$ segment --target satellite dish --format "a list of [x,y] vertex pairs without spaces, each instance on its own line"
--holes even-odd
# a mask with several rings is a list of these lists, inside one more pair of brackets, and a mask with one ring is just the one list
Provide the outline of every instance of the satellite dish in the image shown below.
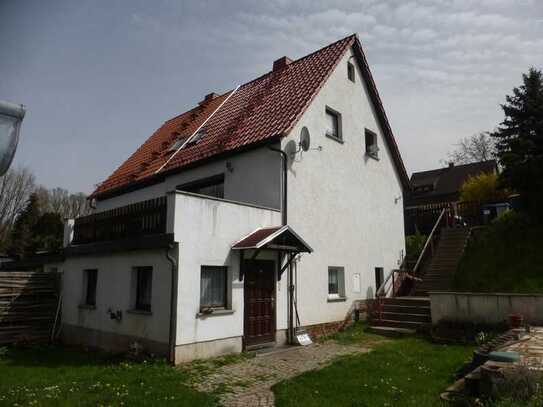
[[300,136],[300,140],[299,144],[302,150],[306,152],[309,150],[310,146],[310,134],[308,129],[304,126],[301,130]]

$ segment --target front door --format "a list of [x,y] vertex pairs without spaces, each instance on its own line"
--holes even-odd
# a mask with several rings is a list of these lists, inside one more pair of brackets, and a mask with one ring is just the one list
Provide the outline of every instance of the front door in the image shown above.
[[244,266],[244,302],[245,306],[244,341],[245,346],[251,346],[275,341],[276,322],[275,299],[275,265],[274,261],[268,260],[246,260]]

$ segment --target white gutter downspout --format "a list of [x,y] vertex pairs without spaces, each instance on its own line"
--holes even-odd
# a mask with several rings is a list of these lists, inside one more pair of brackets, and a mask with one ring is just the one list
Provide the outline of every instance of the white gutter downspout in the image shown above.
[[239,84],[228,96],[204,121],[192,134],[168,159],[159,169],[155,171],[155,175],[162,170],[180,150],[184,148],[186,144],[190,142],[198,132],[213,116],[229,99],[240,87]]

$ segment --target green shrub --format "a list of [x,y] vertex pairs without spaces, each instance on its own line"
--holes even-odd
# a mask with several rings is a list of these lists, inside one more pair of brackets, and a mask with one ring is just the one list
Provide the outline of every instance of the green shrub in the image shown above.
[[423,249],[427,238],[427,236],[422,234],[417,230],[414,235],[410,235],[406,237],[406,257],[410,260],[416,260],[419,256]]
[[459,265],[458,271],[455,276],[455,289],[459,291],[533,293],[543,292],[543,230],[542,226],[530,221],[527,216],[515,211],[508,211],[494,221],[475,239],[470,243]]

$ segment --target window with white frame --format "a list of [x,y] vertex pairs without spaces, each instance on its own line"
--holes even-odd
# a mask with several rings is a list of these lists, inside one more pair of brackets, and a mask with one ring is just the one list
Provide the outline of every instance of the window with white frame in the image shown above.
[[151,312],[152,292],[152,284],[153,268],[149,266],[143,267],[136,267],[133,269],[134,283],[134,303],[133,308],[137,311],[142,311]]
[[82,304],[88,306],[92,307],[96,306],[97,279],[98,275],[98,269],[88,269],[84,271],[84,282],[83,299]]
[[331,299],[339,299],[345,297],[345,289],[344,268],[342,267],[332,266],[328,268],[328,297]]
[[221,266],[202,266],[201,269],[200,294],[200,309],[227,309],[227,267]]
[[377,159],[378,159],[378,155],[379,149],[377,142],[377,134],[369,129],[365,129],[365,141],[366,155],[372,158]]
[[327,106],[325,110],[326,118],[326,126],[325,135],[337,141],[343,141],[342,134],[342,127],[341,114],[333,109]]

